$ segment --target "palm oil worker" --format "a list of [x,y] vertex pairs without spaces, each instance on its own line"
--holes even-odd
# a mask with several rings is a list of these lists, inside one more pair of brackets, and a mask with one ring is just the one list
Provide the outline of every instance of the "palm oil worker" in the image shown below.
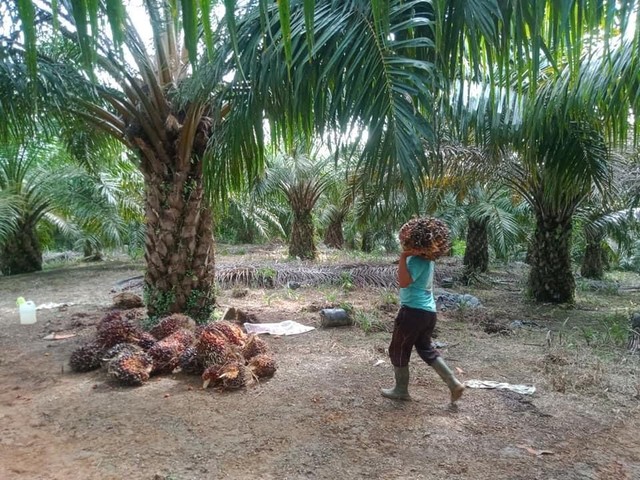
[[462,396],[464,388],[432,345],[432,334],[437,321],[436,306],[433,291],[434,261],[429,259],[410,250],[401,252],[398,267],[398,278],[400,289],[400,300],[401,306],[397,315],[389,349],[390,361],[394,367],[395,379],[395,387],[388,389],[382,389],[382,396],[396,400],[411,400],[408,390],[409,376],[409,361],[414,345],[419,356],[438,373],[450,389],[452,404]]

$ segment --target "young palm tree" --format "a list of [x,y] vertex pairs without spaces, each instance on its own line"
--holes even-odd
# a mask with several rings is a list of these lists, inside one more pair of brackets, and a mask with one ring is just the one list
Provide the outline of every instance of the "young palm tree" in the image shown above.
[[490,244],[499,257],[505,258],[509,249],[513,247],[523,235],[522,229],[518,217],[522,210],[523,206],[515,203],[510,192],[499,185],[490,189],[477,184],[470,191],[465,201],[468,220],[466,248],[463,262],[466,275],[487,272],[489,265],[489,248]]
[[263,196],[267,196],[276,194],[284,196],[290,208],[292,219],[291,231],[289,241],[289,256],[312,260],[316,258],[317,252],[315,241],[315,230],[313,218],[313,211],[320,197],[332,182],[332,176],[327,161],[316,154],[309,154],[299,147],[290,155],[279,155],[275,157],[268,167],[263,180],[258,188]]
[[100,178],[88,173],[85,169],[74,164],[62,146],[40,142],[36,139],[33,146],[7,145],[0,149],[0,208],[6,211],[0,217],[0,270],[6,275],[32,272],[42,270],[42,249],[39,232],[43,225],[47,224],[61,232],[70,240],[82,240],[83,245],[90,241],[94,248],[122,245],[142,219],[141,210],[134,202],[130,191],[126,196],[121,191],[122,177],[110,176],[104,171]]

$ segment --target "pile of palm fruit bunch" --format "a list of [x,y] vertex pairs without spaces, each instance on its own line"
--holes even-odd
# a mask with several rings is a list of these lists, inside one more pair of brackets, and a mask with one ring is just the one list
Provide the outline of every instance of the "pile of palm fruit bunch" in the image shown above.
[[190,317],[180,314],[172,314],[163,318],[149,331],[143,330],[127,312],[111,311],[98,322],[95,338],[72,352],[69,362],[73,371],[85,372],[103,367],[110,378],[127,385],[141,385],[154,375],[182,372],[201,376],[204,389],[213,384],[221,390],[233,390],[241,388],[255,380],[272,376],[276,370],[276,365],[266,342],[254,335],[247,335],[239,325],[226,321],[216,321],[199,327]]
[[449,229],[445,223],[441,220],[433,217],[421,217],[411,219],[402,226],[399,232],[399,239],[401,246],[404,251],[409,251],[417,255],[423,255],[430,260],[434,260],[447,254],[451,247]]

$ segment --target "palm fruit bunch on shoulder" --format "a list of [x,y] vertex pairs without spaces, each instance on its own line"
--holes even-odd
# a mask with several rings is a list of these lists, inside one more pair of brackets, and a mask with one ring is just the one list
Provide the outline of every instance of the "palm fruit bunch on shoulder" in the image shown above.
[[219,332],[232,344],[241,347],[244,345],[247,337],[245,333],[240,326],[230,322],[221,320],[206,325],[204,329]]
[[242,354],[246,361],[250,360],[254,357],[261,354],[265,354],[268,352],[269,348],[267,343],[256,335],[251,333],[248,338],[242,349]]
[[232,357],[233,352],[226,337],[218,331],[205,328],[201,332],[194,345],[196,350],[196,354],[198,362],[205,367],[216,365],[224,365]]
[[137,343],[143,335],[143,331],[129,319],[120,314],[117,316],[109,316],[108,320],[100,322],[97,327],[97,331],[96,342],[103,346],[106,350],[120,343]]
[[243,362],[235,361],[231,361],[221,367],[221,368],[218,372],[218,378],[222,390],[236,390],[244,387],[247,385],[250,374],[249,370],[245,366]]
[[181,353],[178,359],[178,367],[182,372],[190,374],[201,375],[204,370],[204,365],[202,365],[198,359],[197,353],[196,349],[194,345],[190,345]]
[[139,353],[144,351],[140,346],[132,343],[120,343],[115,345],[102,354],[101,361],[103,367],[107,367],[110,361],[112,360],[120,354],[124,352],[131,353]]
[[249,360],[248,367],[250,371],[255,377],[260,378],[270,377],[274,375],[277,369],[275,361],[270,355],[266,354],[259,354]]
[[418,255],[423,255],[430,260],[434,260],[448,253],[451,247],[449,229],[445,223],[441,220],[433,217],[422,217],[412,219],[405,223],[401,228],[399,232],[399,241],[404,251],[411,251]]
[[78,372],[88,372],[100,368],[101,364],[101,360],[104,349],[101,345],[95,342],[91,342],[77,348],[71,353],[69,363],[72,370]]
[[149,332],[154,337],[158,340],[161,340],[171,335],[179,330],[186,329],[193,331],[196,325],[193,319],[186,315],[178,313],[173,313],[161,319],[158,324],[153,327]]
[[107,368],[107,372],[109,376],[126,385],[140,385],[148,380],[153,368],[153,360],[147,353],[140,349],[124,349],[108,361]]
[[147,352],[153,361],[153,374],[162,373],[167,373],[171,372],[178,367],[180,356],[184,351],[188,347],[194,342],[195,338],[193,332],[187,329],[180,329],[167,337],[159,341],[150,348]]

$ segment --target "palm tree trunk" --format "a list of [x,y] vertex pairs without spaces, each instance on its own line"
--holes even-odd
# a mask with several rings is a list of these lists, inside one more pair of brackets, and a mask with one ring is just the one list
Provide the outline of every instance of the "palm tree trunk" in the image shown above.
[[24,273],[29,273],[42,270],[42,252],[35,228],[35,224],[29,221],[19,223],[18,229],[14,235],[7,239],[0,252],[0,270],[5,275],[14,275]]
[[468,218],[468,225],[465,254],[463,264],[467,273],[474,272],[479,273],[483,273],[488,270],[489,260],[489,250],[487,225],[489,220],[485,219],[480,220]]
[[[182,312],[201,322],[208,321],[215,304],[214,286],[215,277],[214,266],[214,247],[212,213],[203,193],[202,163],[197,156],[187,163],[174,159],[170,165],[163,166],[157,159],[154,164],[147,150],[145,156],[147,169],[143,167],[146,191],[146,219],[145,258],[147,267],[145,277],[145,301],[150,316],[157,318],[169,313]],[[166,175],[159,175],[158,171],[164,171]]]
[[367,230],[368,231],[366,231],[362,233],[361,245],[361,251],[366,253],[370,253],[373,251],[374,243],[373,233]]
[[602,279],[604,275],[604,263],[605,253],[602,247],[602,239],[599,235],[596,239],[592,235],[587,235],[587,242],[580,272],[583,277],[594,279]]
[[289,256],[293,257],[297,257],[301,259],[316,259],[316,248],[314,240],[314,228],[311,211],[310,209],[308,210],[294,211],[294,215],[289,248]]
[[529,286],[531,293],[535,300],[543,302],[564,303],[572,303],[574,299],[575,281],[572,270],[570,255],[572,224],[571,217],[556,216],[545,212],[537,212],[536,230],[534,236],[533,251],[534,249],[529,279]]
[[344,238],[342,228],[342,217],[332,219],[327,228],[323,240],[326,246],[338,249],[342,249],[344,245]]

